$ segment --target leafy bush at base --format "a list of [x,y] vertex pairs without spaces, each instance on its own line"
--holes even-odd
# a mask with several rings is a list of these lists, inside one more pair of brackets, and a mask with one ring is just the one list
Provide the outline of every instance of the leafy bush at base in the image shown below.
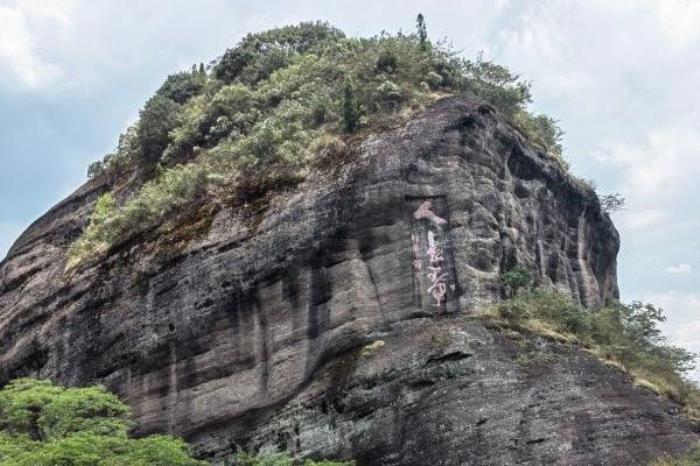
[[635,302],[630,304],[612,303],[596,311],[588,310],[575,303],[567,296],[552,290],[535,289],[521,292],[482,313],[481,317],[497,326],[540,334],[561,341],[576,341],[587,347],[599,358],[613,363],[630,373],[638,384],[685,405],[688,415],[700,418],[700,389],[683,375],[693,369],[697,355],[686,350],[669,344],[660,332],[659,324],[665,320],[662,310],[650,304]]
[[0,391],[0,466],[198,466],[208,464],[194,459],[189,454],[187,446],[182,440],[170,436],[156,435],[138,439],[129,438],[128,431],[133,426],[129,418],[129,408],[114,395],[107,392],[102,387],[70,388],[57,387],[48,381],[29,379],[16,379]]

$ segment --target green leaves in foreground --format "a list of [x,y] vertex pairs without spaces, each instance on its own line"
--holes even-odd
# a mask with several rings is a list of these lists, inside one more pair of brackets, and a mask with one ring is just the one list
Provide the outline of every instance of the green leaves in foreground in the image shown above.
[[0,391],[0,466],[196,466],[208,464],[191,458],[183,441],[173,437],[157,435],[139,439],[128,438],[128,431],[131,426],[128,407],[117,398],[100,387],[74,388],[57,387],[50,382],[30,379],[17,379]]

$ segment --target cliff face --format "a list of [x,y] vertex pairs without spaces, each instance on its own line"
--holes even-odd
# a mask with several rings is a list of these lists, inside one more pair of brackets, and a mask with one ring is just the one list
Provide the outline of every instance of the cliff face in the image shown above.
[[298,190],[276,197],[264,212],[241,207],[219,210],[210,221],[198,219],[165,238],[146,234],[112,251],[107,257],[65,274],[66,247],[82,230],[94,200],[109,187],[89,183],[38,221],[16,243],[0,267],[0,383],[22,375],[50,377],[67,384],[103,383],[124,397],[133,408],[141,433],[165,431],[186,437],[202,456],[221,458],[237,448],[279,447],[303,455],[357,458],[360,464],[413,465],[438,464],[637,464],[662,453],[680,451],[698,436],[677,415],[677,406],[632,386],[627,376],[603,365],[579,349],[542,340],[532,342],[555,355],[555,362],[533,369],[516,364],[517,345],[482,326],[472,312],[500,297],[499,274],[515,265],[527,267],[542,284],[555,285],[591,309],[617,294],[615,262],[619,244],[617,232],[591,191],[570,179],[552,161],[537,153],[487,105],[457,97],[440,101],[404,127],[367,140],[356,160],[311,176]]

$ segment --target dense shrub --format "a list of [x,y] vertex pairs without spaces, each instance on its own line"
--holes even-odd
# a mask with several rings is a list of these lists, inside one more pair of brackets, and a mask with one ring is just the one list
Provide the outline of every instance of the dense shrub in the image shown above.
[[180,104],[162,95],[156,94],[147,101],[140,114],[138,129],[138,137],[143,159],[146,164],[157,162],[161,157],[164,151],[167,147],[170,141],[169,132],[176,128],[178,120],[177,119],[180,108]]
[[518,114],[525,111],[532,98],[530,90],[530,83],[522,81],[518,75],[513,75],[508,68],[483,58],[483,54],[479,54],[476,61],[465,61],[461,62],[464,86],[493,105],[510,118],[514,118]]
[[179,104],[184,104],[191,98],[201,93],[206,85],[207,79],[206,74],[202,68],[198,70],[194,66],[192,72],[180,72],[169,76],[155,94],[162,96]]
[[514,117],[514,123],[522,129],[529,137],[531,141],[542,148],[546,154],[561,158],[563,149],[561,143],[564,132],[557,126],[557,122],[549,116],[543,114],[533,115],[524,111],[518,111]]
[[108,176],[115,177],[127,172],[140,157],[140,146],[138,138],[138,129],[137,125],[131,125],[125,132],[120,135],[118,145],[115,152],[105,156],[103,160],[95,162],[88,167],[88,177],[91,179],[99,177]]
[[276,70],[286,66],[295,55],[302,54],[327,42],[337,42],[345,37],[341,31],[321,22],[312,23],[308,22],[295,26],[289,26],[246,36],[235,48],[227,50],[214,67],[214,77],[226,83],[237,81],[249,84],[253,84],[268,77]]
[[99,387],[77,388],[61,388],[47,381],[28,379],[16,379],[0,391],[0,464],[7,466],[167,466],[194,466],[207,464],[191,458],[183,441],[169,436],[152,436],[139,439],[129,439],[128,432],[131,427],[128,408],[118,398]]
[[353,133],[356,129],[360,121],[360,111],[355,92],[351,83],[347,82],[344,90],[343,113],[343,125],[346,132]]
[[501,274],[500,281],[505,293],[506,297],[512,297],[516,296],[519,290],[527,288],[532,284],[532,276],[526,269],[517,266]]

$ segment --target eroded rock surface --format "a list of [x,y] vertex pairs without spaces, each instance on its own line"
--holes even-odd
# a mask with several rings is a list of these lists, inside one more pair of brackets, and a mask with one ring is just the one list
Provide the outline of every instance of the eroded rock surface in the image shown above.
[[203,457],[222,458],[239,448],[278,447],[302,455],[356,458],[361,465],[562,464],[639,464],[662,453],[681,451],[698,436],[677,414],[678,406],[632,386],[627,377],[574,348],[540,341],[556,360],[535,369],[517,364],[517,346],[470,317],[475,310],[500,298],[499,273],[516,265],[529,268],[541,284],[554,285],[591,309],[617,296],[616,269],[618,234],[592,191],[569,177],[553,162],[532,149],[491,107],[461,97],[441,100],[403,128],[366,140],[357,159],[334,170],[315,173],[296,191],[277,198],[261,218],[253,222],[242,209],[219,209],[205,231],[177,244],[146,235],[131,240],[102,259],[65,274],[66,246],[79,234],[98,195],[110,188],[94,182],[85,186],[34,224],[18,241],[0,267],[0,383],[22,375],[50,377],[67,384],[104,383],[132,405],[141,433],[168,431],[190,440]]

